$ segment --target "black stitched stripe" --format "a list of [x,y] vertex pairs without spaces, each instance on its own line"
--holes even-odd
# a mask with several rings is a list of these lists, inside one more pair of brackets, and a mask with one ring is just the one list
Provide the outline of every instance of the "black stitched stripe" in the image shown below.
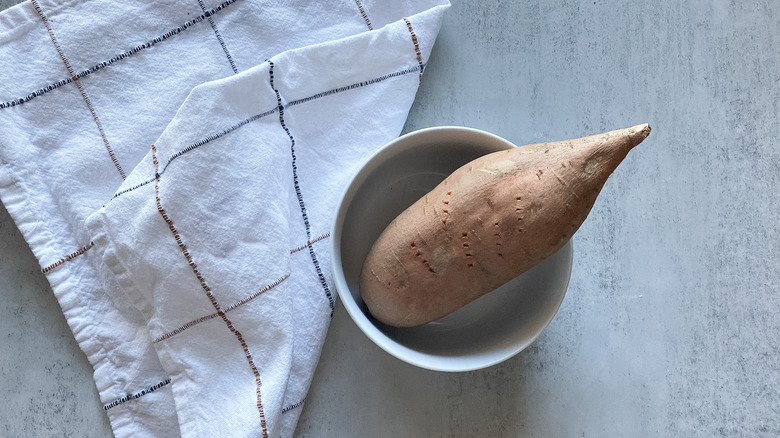
[[251,122],[259,119],[274,113],[277,109],[275,108],[253,116],[243,120],[238,123],[200,140],[177,152],[172,156],[168,160],[164,166],[160,174],[164,173],[173,160],[191,151],[212,141],[220,138]]
[[117,55],[108,60],[95,65],[74,75],[74,77],[61,80],[42,88],[27,95],[19,98],[4,102],[0,102],[0,109],[11,107],[30,101],[34,98],[47,93],[70,83],[74,80],[73,78],[81,79],[114,63],[129,57],[154,45],[182,32],[192,26],[214,15],[239,0],[227,0],[214,8],[208,10],[199,16],[149,41]]
[[[280,93],[274,85],[274,63],[269,60],[269,66],[270,86],[275,93],[277,98],[279,120],[282,127],[287,134],[291,143],[290,147],[292,159],[293,180],[297,197],[306,231],[307,240],[311,240],[311,228],[299,181],[297,167],[297,158],[295,152],[295,140],[285,123],[284,116],[284,107]],[[335,309],[334,300],[327,284],[327,282],[321,269],[315,252],[313,246],[309,246],[309,253],[321,284],[328,300],[331,311],[331,318]]]
[[381,82],[396,77],[416,72],[424,68],[424,65],[418,65],[413,67],[391,73],[372,79],[333,89],[312,95],[304,98],[291,101],[284,106],[285,108],[334,94],[359,88]]
[[[234,73],[238,73],[238,70],[230,53],[217,27],[213,17],[209,16],[208,20],[215,35],[222,49],[225,54],[230,65]],[[203,12],[206,14],[207,10],[203,0],[197,0]]]
[[[369,80],[360,82],[319,93],[300,99],[289,102],[283,106],[284,109],[296,105],[308,102],[331,95],[359,88],[381,82],[396,77],[416,72],[420,70],[420,65],[398,71]],[[272,114],[276,112],[280,108],[277,107],[243,120],[234,125],[206,138],[199,141],[177,152],[168,160],[160,173],[161,176],[173,160],[213,140],[221,137],[251,122]],[[138,189],[155,181],[155,177],[152,178],[136,185],[116,193],[112,198],[112,200],[124,194]]]
[[104,410],[108,410],[119,405],[129,401],[137,399],[145,395],[155,391],[171,383],[171,379],[169,378],[149,388],[134,394],[129,394],[116,400],[104,405]]
[[305,399],[302,400],[294,404],[288,406],[282,409],[282,412],[283,414],[288,412],[303,405],[305,401]]
[[131,191],[133,191],[144,186],[149,184],[155,181],[155,178],[152,178],[129,188],[128,188],[116,193],[112,198],[113,199]]
[[225,129],[200,140],[175,153],[174,155],[169,158],[159,173],[152,178],[136,185],[116,193],[112,198],[113,199],[118,197],[128,192],[132,191],[149,184],[155,181],[159,176],[163,175],[168,167],[175,159],[212,141],[220,138],[241,127],[251,122],[272,114],[277,111],[277,107],[273,109],[253,116],[243,120]]

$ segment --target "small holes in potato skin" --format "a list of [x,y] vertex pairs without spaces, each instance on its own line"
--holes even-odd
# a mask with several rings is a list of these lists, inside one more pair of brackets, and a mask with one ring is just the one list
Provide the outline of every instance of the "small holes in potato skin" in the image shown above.
[[[463,249],[464,251],[463,253],[466,258],[469,259],[473,256],[472,255],[469,251],[470,245],[469,240],[464,240],[462,244]],[[462,236],[463,240],[468,238],[468,232],[462,232]],[[469,264],[469,268],[470,267],[474,266],[471,264]]]
[[473,266],[472,262],[471,264],[470,262],[468,265],[469,268],[472,268]]

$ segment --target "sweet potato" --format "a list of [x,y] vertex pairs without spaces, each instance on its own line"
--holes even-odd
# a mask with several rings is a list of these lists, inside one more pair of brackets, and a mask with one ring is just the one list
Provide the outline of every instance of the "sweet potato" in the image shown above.
[[360,281],[360,293],[370,312],[380,321],[398,327],[419,325],[441,318],[525,272],[562,247],[585,220],[606,180],[631,149],[648,136],[651,127],[646,124],[567,141],[530,145],[492,153],[472,161],[455,171],[430,192],[403,212],[387,227],[374,244],[363,265]]

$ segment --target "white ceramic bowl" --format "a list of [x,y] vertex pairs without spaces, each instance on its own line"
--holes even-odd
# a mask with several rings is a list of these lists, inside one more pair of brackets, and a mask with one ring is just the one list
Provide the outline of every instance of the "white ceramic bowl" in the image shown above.
[[448,175],[464,164],[484,154],[513,147],[512,143],[487,132],[463,127],[435,127],[409,133],[389,143],[368,160],[348,186],[339,204],[331,238],[333,275],[339,298],[355,323],[374,343],[395,357],[422,368],[441,371],[469,371],[494,365],[511,357],[524,349],[534,341],[554,317],[565,295],[571,271],[573,251],[570,243],[528,272],[440,320],[412,328],[397,328],[384,325],[371,316],[359,293],[359,277],[363,263],[372,245],[387,225],[406,208],[432,189]]

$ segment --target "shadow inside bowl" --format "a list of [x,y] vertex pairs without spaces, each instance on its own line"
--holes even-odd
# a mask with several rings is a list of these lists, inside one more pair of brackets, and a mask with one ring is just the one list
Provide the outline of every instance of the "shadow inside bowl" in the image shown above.
[[349,312],[358,325],[370,323],[388,339],[376,343],[398,357],[397,351],[387,343],[394,343],[420,354],[435,357],[483,356],[485,366],[491,361],[498,362],[520,351],[530,344],[549,323],[557,311],[567,288],[573,252],[570,243],[537,266],[501,287],[447,316],[431,323],[409,328],[398,328],[385,325],[373,318],[359,295],[359,280],[363,263],[373,244],[389,223],[405,209],[431,190],[456,169],[482,155],[511,147],[511,143],[483,132],[463,129],[422,132],[406,141],[402,138],[370,159],[353,182],[354,191],[348,191],[345,200],[348,204],[339,233],[335,235],[340,252],[340,263],[347,289],[338,291],[343,301],[353,300],[360,314]]

